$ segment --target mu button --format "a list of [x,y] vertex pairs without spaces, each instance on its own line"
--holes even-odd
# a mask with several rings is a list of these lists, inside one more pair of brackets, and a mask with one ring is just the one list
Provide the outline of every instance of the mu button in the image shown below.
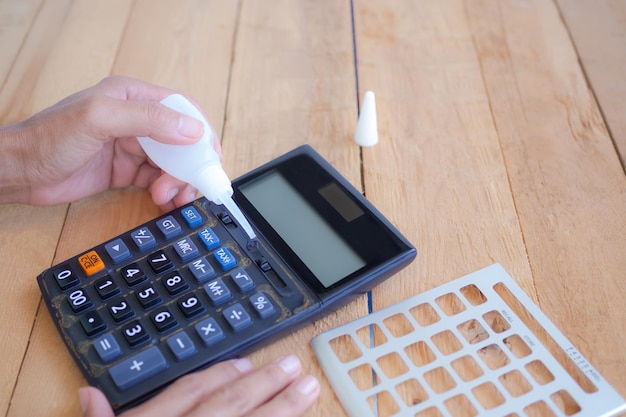
[[94,274],[100,271],[105,268],[105,264],[97,253],[97,252],[93,250],[79,257],[78,261],[85,275],[89,276]]

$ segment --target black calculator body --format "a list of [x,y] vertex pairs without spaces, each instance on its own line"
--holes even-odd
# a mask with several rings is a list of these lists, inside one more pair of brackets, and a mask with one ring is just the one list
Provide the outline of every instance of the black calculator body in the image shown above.
[[219,361],[241,356],[282,337],[348,303],[407,265],[416,255],[416,249],[344,178],[308,145],[303,145],[233,181],[234,199],[250,221],[258,237],[251,239],[224,207],[201,198],[186,206],[176,209],[44,271],[38,278],[43,298],[64,342],[89,384],[103,390],[116,412],[120,412],[147,399],[181,376]]

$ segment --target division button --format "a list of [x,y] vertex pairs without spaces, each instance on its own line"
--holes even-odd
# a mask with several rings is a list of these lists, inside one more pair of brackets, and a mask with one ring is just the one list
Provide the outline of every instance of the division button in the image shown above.
[[113,335],[110,332],[94,340],[93,344],[96,351],[103,362],[106,363],[121,355],[122,352],[120,347]]
[[173,216],[169,215],[156,221],[156,225],[166,239],[176,236],[182,232],[180,224],[175,220]]
[[156,346],[153,346],[113,366],[109,369],[109,373],[115,383],[120,390],[125,390],[141,382],[167,368],[168,365],[163,355]]
[[239,331],[247,327],[253,323],[249,315],[246,311],[241,304],[238,303],[225,309],[224,309],[222,314],[231,327],[235,332]]
[[105,265],[96,251],[93,250],[79,257],[78,261],[85,275],[89,276],[94,274],[104,269]]
[[214,318],[207,318],[200,322],[195,325],[195,329],[197,333],[204,342],[206,346],[212,345],[225,338],[225,336],[222,330]]
[[121,238],[118,238],[104,245],[105,249],[109,256],[112,260],[115,265],[129,258],[131,255],[130,251],[126,245]]
[[197,352],[197,350],[191,339],[189,337],[184,331],[182,331],[171,336],[167,339],[167,343],[170,349],[175,356],[179,361],[187,358],[191,356]]

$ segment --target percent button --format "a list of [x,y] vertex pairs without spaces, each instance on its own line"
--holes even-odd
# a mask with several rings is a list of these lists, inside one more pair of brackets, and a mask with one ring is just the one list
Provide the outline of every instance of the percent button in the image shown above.
[[264,318],[270,317],[274,313],[275,309],[271,301],[268,296],[261,292],[258,292],[249,297],[249,301],[259,317]]

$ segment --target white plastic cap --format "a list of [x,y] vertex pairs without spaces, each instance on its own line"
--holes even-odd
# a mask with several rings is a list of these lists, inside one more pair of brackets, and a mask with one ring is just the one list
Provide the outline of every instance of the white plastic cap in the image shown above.
[[371,91],[367,91],[364,96],[363,102],[362,104],[355,134],[355,140],[358,145],[366,147],[374,145],[378,143],[377,115],[376,113],[375,94]]

